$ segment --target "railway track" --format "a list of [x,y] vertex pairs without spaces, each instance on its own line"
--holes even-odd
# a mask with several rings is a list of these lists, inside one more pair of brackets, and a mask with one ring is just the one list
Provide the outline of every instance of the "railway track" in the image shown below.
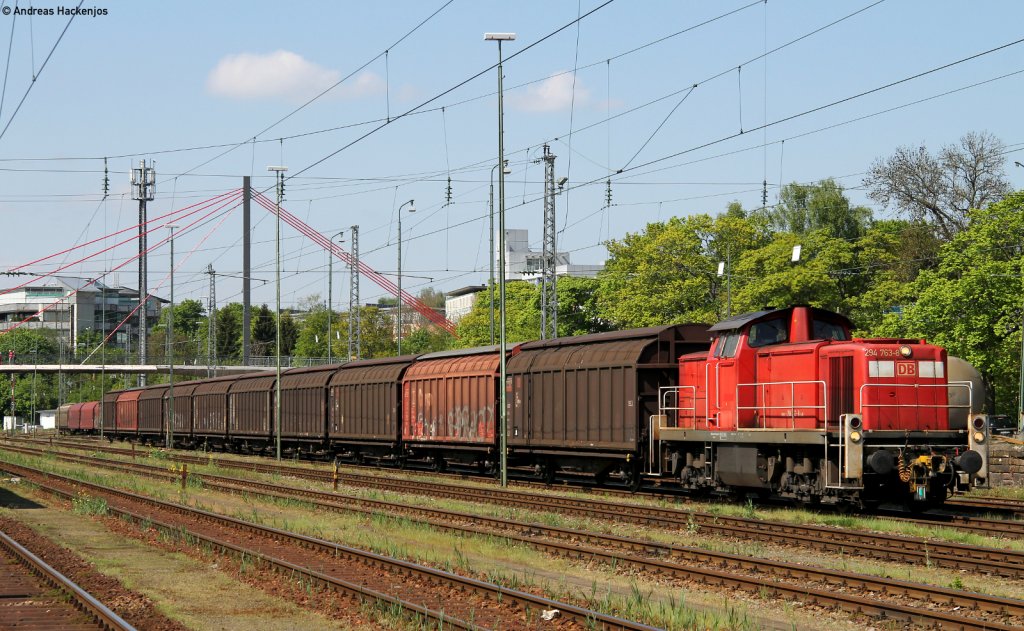
[[996,511],[1007,512],[1016,515],[1024,515],[1024,501],[1001,498],[969,497],[971,498],[954,498],[947,500],[947,504],[955,508],[966,508],[981,511]]
[[[974,515],[967,515],[941,511],[908,515],[899,511],[879,512],[879,516],[902,522],[927,526],[942,525],[971,533],[1004,538],[1024,538],[1024,520],[987,518],[975,516],[978,512],[1004,512],[1011,516],[1024,515],[1024,502],[1009,500],[982,498],[950,498],[947,502],[950,509],[969,509]],[[132,450],[98,444],[97,438],[70,439],[65,438],[56,443],[74,449],[83,449],[126,456],[136,454]],[[599,488],[580,483],[580,486],[568,485],[563,488],[588,492],[611,498],[634,498],[638,496],[635,492],[614,488]],[[214,462],[223,467],[235,467],[239,460],[210,459],[206,457],[172,454],[171,458],[184,462]],[[648,494],[685,501],[688,497],[672,490],[656,486],[644,486],[641,491]],[[488,478],[455,473],[424,472],[434,477],[449,478],[460,482],[469,478],[478,483],[487,484]],[[562,488],[541,482],[517,479],[514,483],[516,487],[548,490]],[[271,467],[291,467],[289,475],[299,476],[316,469],[264,463]],[[317,476],[309,479],[322,479],[332,474],[321,471],[310,475]],[[375,466],[346,464],[345,467],[363,468],[381,470]],[[25,442],[47,442],[39,439],[18,439]]]
[[[727,529],[739,530],[741,537],[772,541],[785,540],[826,550],[860,550],[873,557],[899,560],[888,554],[889,549],[918,549],[940,545],[923,539],[889,535],[874,535],[843,529],[733,516],[593,498],[568,498],[536,493],[491,487],[466,487],[461,476],[458,483],[450,483],[405,479],[360,473],[339,473],[340,484],[356,487],[370,487],[397,493],[411,493],[466,501],[505,504],[536,510],[548,510],[635,522],[665,528],[707,528],[728,534]],[[334,474],[332,470],[251,460],[220,459],[171,453],[168,458],[176,462],[250,471],[272,475],[285,475],[332,484]],[[937,514],[926,517],[890,517],[903,522],[930,525],[939,524],[969,533],[1005,538],[1024,538],[1024,522],[1004,519],[984,519],[958,515]],[[88,445],[67,445],[73,449],[130,457],[149,453],[94,445],[91,440]],[[996,551],[985,554],[986,560],[999,560]]]
[[[204,489],[261,495],[282,499],[301,498],[324,510],[410,516],[415,513],[418,520],[433,527],[468,534],[494,535],[496,530],[507,539],[562,556],[601,561],[616,566],[764,595],[766,590],[776,597],[838,607],[846,611],[945,628],[998,628],[1004,618],[1019,624],[1024,618],[1024,601],[988,596],[909,582],[708,551],[699,549],[561,528],[536,523],[512,522],[452,511],[445,511],[376,500],[360,500],[328,493],[222,476],[205,474],[200,476]],[[69,461],[119,471],[128,471],[164,479],[177,480],[163,468],[131,463],[119,463],[83,456],[66,454],[58,457]],[[945,608],[922,615],[921,608],[905,604],[907,600],[914,600],[931,607]],[[988,617],[975,620],[965,617],[963,611]],[[458,525],[468,522],[474,526]]]
[[[346,486],[368,488],[514,507],[543,512],[551,512],[681,530],[696,528],[740,539],[789,544],[812,549],[858,555],[870,558],[976,571],[1011,577],[1019,576],[1024,562],[1020,553],[1009,550],[933,541],[920,538],[742,517],[717,515],[704,512],[609,501],[595,498],[571,498],[533,492],[402,479],[362,474],[340,473],[338,482]],[[328,484],[333,484],[333,471],[252,461],[205,458],[187,455],[172,455],[171,460],[196,465],[215,465],[222,468],[293,477]],[[998,520],[983,522],[971,520],[957,525],[961,528],[984,534],[1006,535],[1011,527],[1024,525]],[[111,452],[123,456],[132,453],[125,450],[103,447],[92,451]]]
[[83,589],[53,568],[5,533],[0,530],[0,628],[51,629],[66,631],[124,630],[134,631],[134,628]]
[[109,504],[111,514],[138,523],[158,528],[196,545],[203,545],[241,559],[260,562],[292,577],[299,576],[311,588],[322,588],[346,594],[362,602],[370,601],[398,607],[412,615],[432,620],[443,628],[475,629],[482,628],[513,628],[534,623],[544,611],[557,610],[561,617],[581,627],[629,631],[654,629],[647,625],[428,567],[253,523],[19,465],[4,463],[2,467],[33,482],[43,489],[66,500],[76,497],[67,487],[82,489],[93,495],[114,500]]

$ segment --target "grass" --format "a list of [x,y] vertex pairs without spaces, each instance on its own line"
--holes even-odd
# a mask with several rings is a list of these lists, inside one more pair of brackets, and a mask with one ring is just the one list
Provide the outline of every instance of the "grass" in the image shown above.
[[[547,575],[569,576],[590,583],[588,576],[602,576],[601,583],[619,583],[618,592],[631,593],[616,575],[617,567],[591,568],[572,562],[556,559],[521,545],[511,545],[501,536],[465,536],[443,532],[400,515],[329,514],[316,510],[312,503],[299,499],[262,499],[254,495],[224,496],[200,488],[207,509],[400,558],[462,572],[476,571],[481,577],[504,578],[511,585],[532,585],[524,576],[533,568]],[[544,522],[551,525],[652,539],[665,543],[682,543],[716,551],[793,560],[793,551],[759,543],[724,540],[689,517],[684,531],[671,531],[617,524],[570,515],[528,511],[497,505],[486,505],[349,487],[344,494],[356,498],[401,500],[410,504],[515,520]],[[687,606],[687,596],[657,588],[652,609],[637,614],[651,617],[648,623],[671,627],[743,628],[751,618],[745,611],[725,606],[712,615],[698,606]],[[962,588],[992,593],[993,583],[968,576],[961,579],[955,572],[932,569],[923,574],[916,569],[847,557],[807,553],[814,556],[802,562],[840,567],[860,572],[891,576],[905,573],[908,580],[946,585],[959,583]],[[894,522],[867,517],[816,514],[806,511],[782,511],[748,505],[711,505],[708,511],[720,515],[755,512],[762,518],[814,521],[846,528],[892,529]],[[174,483],[143,481],[137,476],[93,476],[98,482],[118,486],[130,484],[137,493],[165,493]],[[607,605],[615,610],[638,610],[639,604],[629,605],[628,596],[618,595],[614,604]],[[573,594],[580,600],[583,590],[548,584],[544,588]],[[289,484],[306,488],[324,488],[319,483],[289,479]],[[265,475],[231,470],[230,476],[266,479]],[[651,590],[654,583],[640,581],[637,588]],[[944,528],[955,538],[965,537],[962,532]],[[199,499],[191,496],[185,499],[197,506]],[[196,475],[208,467],[194,466]],[[652,503],[671,504],[663,499]],[[996,542],[979,537],[990,545]]]

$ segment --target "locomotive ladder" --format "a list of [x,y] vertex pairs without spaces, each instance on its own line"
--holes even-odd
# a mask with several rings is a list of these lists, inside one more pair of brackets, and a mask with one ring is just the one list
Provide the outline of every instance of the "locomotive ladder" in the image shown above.
[[[841,421],[825,421],[824,436],[824,455],[825,465],[823,473],[825,478],[825,489],[864,489],[863,484],[859,482],[854,482],[845,475],[845,452],[847,423]],[[836,456],[836,470],[838,474],[838,480],[831,479],[832,469],[831,465],[832,461],[830,456]]]

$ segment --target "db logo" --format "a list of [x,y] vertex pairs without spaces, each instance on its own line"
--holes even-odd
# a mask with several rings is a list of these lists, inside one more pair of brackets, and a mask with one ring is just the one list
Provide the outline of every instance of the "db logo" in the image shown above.
[[896,362],[896,370],[897,376],[916,376],[916,362]]

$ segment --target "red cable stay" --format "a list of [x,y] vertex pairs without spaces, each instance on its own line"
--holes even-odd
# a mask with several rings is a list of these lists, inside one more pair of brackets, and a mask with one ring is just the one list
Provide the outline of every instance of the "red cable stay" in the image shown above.
[[[0,337],[18,328],[47,311],[51,309],[64,300],[68,299],[88,287],[94,284],[111,273],[119,270],[139,258],[139,254],[136,253],[107,272],[90,280],[82,286],[20,321],[0,331]],[[210,206],[218,204],[218,206],[204,215],[194,220],[183,228],[182,232],[202,222],[241,197],[240,189],[236,189],[233,193],[229,193],[226,199],[223,195],[212,198],[218,201],[207,204],[204,208],[194,210],[178,218],[192,215]],[[171,238],[165,237],[147,248],[147,253],[167,243]],[[96,256],[106,250],[102,250],[84,258],[83,261]],[[53,274],[51,273],[38,276],[39,279]],[[153,295],[148,293],[147,298]],[[140,299],[139,304],[144,304]]]
[[[355,265],[356,261],[352,255],[286,210],[282,207],[280,211],[280,218],[285,222],[350,266]],[[457,338],[455,325],[415,296],[409,294],[403,290],[401,294],[403,303],[409,305],[432,323]],[[399,293],[398,287],[390,280],[360,260],[357,266],[360,272],[386,291],[397,297]],[[276,214],[276,203],[268,198],[260,192],[254,191],[253,198],[272,214]]]

